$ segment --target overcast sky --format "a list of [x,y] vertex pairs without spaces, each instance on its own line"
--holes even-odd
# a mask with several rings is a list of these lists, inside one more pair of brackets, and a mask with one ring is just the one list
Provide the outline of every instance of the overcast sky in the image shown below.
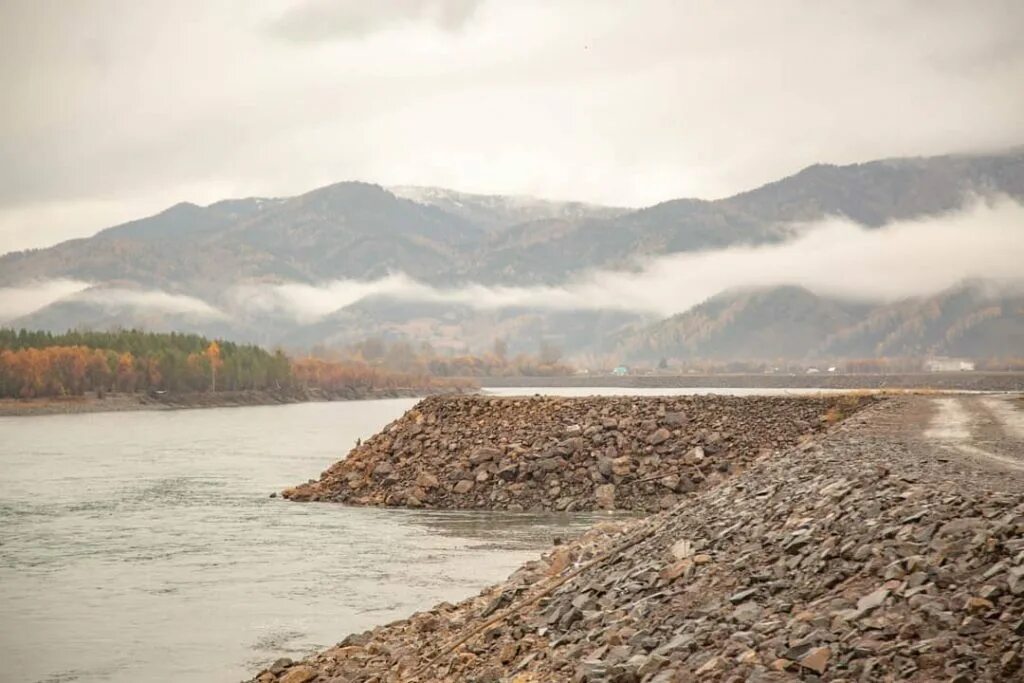
[[882,157],[1002,148],[1024,143],[1024,2],[1009,1],[825,2],[775,0],[771,2],[415,0],[1,0],[0,13],[0,251],[51,244],[161,209],[182,200],[206,203],[230,196],[294,194],[339,180],[357,179],[389,184],[428,184],[479,192],[516,193],[640,206],[681,196],[720,197],[775,179],[816,161],[847,163]]

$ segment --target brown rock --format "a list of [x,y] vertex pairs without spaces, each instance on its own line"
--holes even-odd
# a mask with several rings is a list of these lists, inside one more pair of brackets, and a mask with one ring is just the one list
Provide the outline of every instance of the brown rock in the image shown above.
[[572,552],[567,548],[560,548],[553,552],[550,558],[549,563],[548,574],[553,576],[559,574],[572,565]]
[[517,642],[511,642],[504,645],[499,652],[499,661],[504,664],[507,664],[514,660],[518,652],[519,647]]
[[503,454],[501,450],[490,447],[481,447],[474,450],[469,457],[469,461],[474,465],[493,460],[497,460],[501,458]]
[[659,445],[667,440],[671,437],[671,433],[667,428],[662,427],[650,434],[647,439],[648,443],[652,445]]
[[425,471],[421,471],[417,476],[415,480],[416,486],[426,490],[437,488],[439,484],[438,478],[434,475]]
[[317,674],[316,670],[308,665],[301,664],[287,670],[279,679],[280,683],[306,683],[316,678]]
[[673,581],[687,572],[694,564],[693,559],[687,558],[678,561],[664,568],[659,574],[660,578],[667,581]]
[[306,484],[284,489],[281,494],[283,498],[297,502],[306,502],[312,499],[313,490]]
[[994,609],[994,604],[989,600],[978,597],[969,597],[965,603],[964,610],[973,613],[978,613],[988,611]]
[[830,647],[818,647],[811,650],[803,657],[799,661],[800,666],[822,675],[825,671],[832,653]]
[[611,510],[615,508],[615,500],[616,488],[614,484],[606,484],[595,487],[594,494],[595,501],[599,507],[607,510]]
[[714,656],[697,669],[695,673],[699,676],[707,675],[724,668],[725,664],[720,657]]
[[613,475],[620,476],[624,476],[630,474],[632,470],[632,459],[628,456],[621,456],[612,460],[611,467]]

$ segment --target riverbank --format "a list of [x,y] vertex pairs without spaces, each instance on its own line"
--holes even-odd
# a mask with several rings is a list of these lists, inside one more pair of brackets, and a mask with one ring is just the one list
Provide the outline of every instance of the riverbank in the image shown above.
[[650,388],[662,389],[681,388],[737,388],[874,390],[899,389],[961,391],[994,391],[1011,392],[1024,391],[1024,372],[935,372],[880,374],[840,374],[821,372],[813,374],[695,374],[673,375],[576,375],[549,377],[483,377],[478,379],[482,388],[523,387],[575,387]]
[[797,397],[743,397],[706,395],[662,397],[429,397],[322,474],[320,480],[284,490],[283,497],[297,501],[331,501],[357,505],[528,511],[628,510],[649,512],[674,506],[680,497],[715,485],[747,467],[757,457],[796,445],[880,398],[869,395]]
[[[258,683],[482,681],[615,681],[630,682],[835,680],[1018,681],[1024,662],[1024,493],[1024,450],[1012,401],[996,397],[933,397],[908,395],[877,402],[837,427],[780,453],[760,458],[719,485],[684,497],[671,509],[634,522],[601,525],[520,568],[508,580],[456,605],[445,603],[402,620],[345,638],[336,646],[299,663],[281,659],[256,677]],[[995,458],[970,444],[979,438],[999,446]],[[964,417],[958,430],[944,429],[952,412]]]
[[271,391],[170,392],[157,395],[142,393],[108,393],[102,398],[92,395],[57,398],[22,399],[0,399],[0,416],[22,416],[151,410],[165,410],[291,404],[295,403],[396,398],[417,398],[436,393],[459,393],[464,390],[456,387],[438,387],[434,389],[414,388],[383,388],[371,389],[354,387],[344,391],[329,392],[317,389],[303,389]]

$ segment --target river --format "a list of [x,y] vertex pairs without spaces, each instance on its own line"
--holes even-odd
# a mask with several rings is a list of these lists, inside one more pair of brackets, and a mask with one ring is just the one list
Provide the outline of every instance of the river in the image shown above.
[[457,601],[502,578],[550,544],[554,536],[575,533],[591,523],[593,517],[363,509],[324,504],[292,504],[268,494],[318,474],[348,451],[357,439],[369,437],[416,402],[409,399],[257,407],[0,418],[0,680],[61,682],[182,681],[238,681],[283,653],[296,657],[332,644],[346,634],[389,621],[444,600]]

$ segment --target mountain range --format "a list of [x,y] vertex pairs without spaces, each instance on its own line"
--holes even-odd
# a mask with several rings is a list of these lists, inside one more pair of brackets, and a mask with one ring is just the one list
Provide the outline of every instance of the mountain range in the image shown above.
[[[736,247],[783,244],[800,235],[801,226],[837,216],[872,230],[900,221],[936,216],[964,207],[974,197],[1003,197],[1024,202],[1024,149],[997,153],[883,160],[844,166],[819,164],[753,190],[718,200],[678,199],[639,209],[513,196],[472,194],[431,187],[386,187],[360,182],[341,182],[294,197],[230,199],[205,206],[181,203],[158,214],[47,248],[0,256],[0,287],[22,287],[57,279],[80,281],[87,289],[2,324],[52,329],[142,325],[157,329],[179,328],[292,347],[348,343],[372,336],[426,341],[442,348],[483,350],[498,336],[507,339],[512,350],[533,350],[542,339],[559,343],[568,355],[591,354],[626,360],[668,358],[794,358],[921,354],[1008,355],[1021,348],[1022,300],[1015,290],[970,283],[926,297],[894,302],[829,297],[795,286],[722,291],[697,306],[663,320],[651,311],[591,302],[584,308],[516,302],[482,308],[469,296],[445,298],[435,294],[484,286],[491,288],[558,287],[598,271],[635,272],[654,257]],[[374,282],[397,274],[435,293],[418,299],[384,289],[322,305],[310,316],[291,315],[287,301],[239,309],[239,292],[282,285],[314,288],[333,281]],[[118,297],[117,293],[158,291],[176,306],[145,305],[146,297]]]

